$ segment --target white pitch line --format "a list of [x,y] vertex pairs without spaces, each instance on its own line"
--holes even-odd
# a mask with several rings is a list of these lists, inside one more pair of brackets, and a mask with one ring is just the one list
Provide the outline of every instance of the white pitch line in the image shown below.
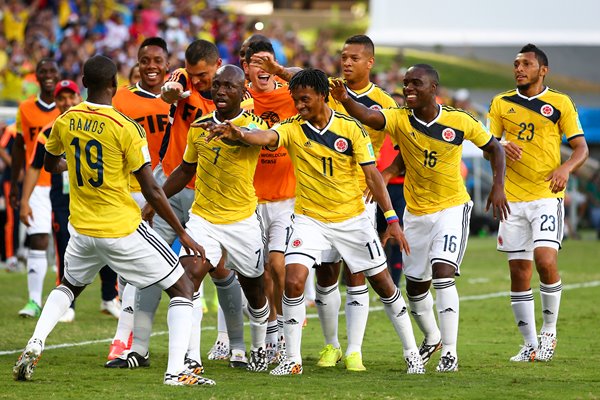
[[[72,343],[65,343],[47,346],[44,350],[48,350],[71,347],[75,347],[101,343],[107,343],[112,341],[112,338],[94,340]],[[501,297],[509,297],[511,292],[505,291],[502,292],[488,293],[489,294],[465,296],[459,298],[461,302],[467,301],[482,300]],[[563,291],[577,289],[596,287],[600,286],[600,281],[592,281],[581,283],[563,285]],[[10,350],[0,351],[0,356],[5,355],[17,354],[21,353],[23,349],[18,350]],[[203,331],[211,331],[216,330],[216,326],[205,326],[200,329]],[[160,336],[168,334],[168,331],[159,331],[151,334],[151,336]],[[383,306],[375,306],[369,308],[369,311],[380,311],[384,309]],[[318,318],[318,314],[307,314],[307,318]],[[340,310],[340,315],[345,315],[344,311]],[[537,288],[534,292],[540,292]],[[246,322],[245,325],[250,324]]]

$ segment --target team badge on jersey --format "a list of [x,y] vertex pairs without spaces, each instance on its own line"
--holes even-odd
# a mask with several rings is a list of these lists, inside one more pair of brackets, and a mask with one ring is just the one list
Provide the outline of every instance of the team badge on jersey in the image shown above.
[[554,108],[549,104],[545,104],[541,107],[540,111],[543,116],[548,117],[554,114]]
[[341,153],[345,152],[348,148],[348,144],[347,140],[342,138],[338,138],[334,143],[335,150],[336,150]]
[[503,244],[503,240],[502,236],[498,236],[498,243],[501,247]]
[[369,108],[373,110],[377,110],[378,111],[382,109],[382,107],[380,105],[376,104],[373,105],[369,107]]
[[293,248],[297,248],[301,246],[302,245],[302,241],[299,239],[295,239],[291,244],[291,245]]
[[456,134],[454,130],[451,128],[447,128],[442,131],[442,137],[445,141],[450,142],[451,142],[456,138]]

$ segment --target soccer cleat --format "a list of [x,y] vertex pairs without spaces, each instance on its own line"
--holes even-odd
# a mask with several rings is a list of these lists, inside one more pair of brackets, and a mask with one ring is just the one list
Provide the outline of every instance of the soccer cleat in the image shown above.
[[120,356],[128,349],[126,344],[119,340],[113,340],[109,347],[109,353],[107,357],[108,361],[113,360],[119,357]]
[[41,312],[41,308],[34,300],[30,299],[24,307],[18,312],[19,316],[26,318],[36,318],[40,316]]
[[248,366],[248,360],[245,354],[246,353],[241,350],[237,350],[235,349],[231,351],[231,356],[229,360],[229,366],[232,368],[247,368]]
[[227,360],[230,355],[229,344],[220,341],[216,341],[214,345],[213,345],[208,353],[208,360]]
[[134,369],[140,367],[150,367],[149,356],[149,352],[144,356],[142,356],[136,352],[127,352],[112,360],[106,362],[104,366],[107,368],[125,368]]
[[441,356],[440,360],[436,369],[436,371],[441,372],[454,372],[458,371],[458,360],[456,356],[452,356],[450,352],[449,352],[445,355]]
[[362,362],[362,357],[361,353],[357,352],[352,352],[344,358],[345,367],[349,371],[361,372],[366,370]]
[[275,363],[280,363],[286,359],[287,352],[286,349],[286,344],[284,336],[280,336],[278,340],[277,346],[277,350]]
[[199,362],[193,359],[186,357],[184,361],[185,369],[186,373],[194,374],[195,375],[199,375],[204,374],[205,371],[203,365]]
[[276,364],[278,363],[277,356],[277,345],[273,343],[266,343],[266,350],[265,348],[267,363],[270,364]]
[[288,360],[284,360],[274,369],[270,371],[271,375],[279,376],[290,375],[298,375],[302,374],[303,370],[302,365],[294,361]]
[[41,340],[37,339],[31,339],[15,364],[13,368],[13,379],[23,381],[30,380],[43,350],[43,346]]
[[539,345],[537,350],[535,354],[535,361],[547,362],[552,360],[557,340],[556,335],[552,333],[542,332],[539,338]]
[[421,353],[413,352],[408,355],[405,359],[407,366],[407,374],[424,374],[425,372],[424,363],[420,354]]
[[262,347],[255,350],[250,350],[250,357],[247,366],[247,371],[258,372],[263,372],[268,370],[268,364],[266,352]]
[[198,386],[202,385],[207,386],[213,386],[217,383],[213,380],[195,375],[184,371],[176,375],[166,373],[164,377],[164,384],[168,385],[179,386]]
[[75,318],[75,312],[73,308],[68,308],[63,315],[59,320],[59,322],[68,323],[73,322]]
[[515,362],[532,362],[535,360],[536,354],[536,349],[533,345],[529,344],[524,344],[516,355],[510,358],[510,361]]
[[108,301],[104,301],[104,300],[101,302],[100,311],[105,314],[109,315],[117,319],[119,319],[120,314],[121,310],[121,305],[117,298]]
[[334,367],[342,358],[342,353],[341,348],[335,348],[330,343],[324,347],[324,349],[319,353],[320,357],[318,363],[317,361],[317,366],[322,367]]
[[423,361],[423,365],[426,365],[434,353],[442,348],[442,344],[441,339],[438,343],[431,345],[430,345],[426,343],[426,339],[425,338],[419,348],[419,352],[421,357]]

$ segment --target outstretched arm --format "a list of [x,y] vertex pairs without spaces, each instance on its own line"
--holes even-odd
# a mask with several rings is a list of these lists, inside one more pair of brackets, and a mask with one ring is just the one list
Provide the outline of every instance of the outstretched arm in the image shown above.
[[210,132],[206,139],[207,143],[213,140],[224,140],[237,141],[249,145],[253,145],[270,147],[274,147],[278,144],[279,136],[274,130],[266,130],[254,129],[250,130],[236,126],[230,121],[226,121],[222,124],[215,124],[211,122],[205,122],[196,125],[192,124],[193,127],[197,126]]
[[341,103],[348,113],[348,114],[357,119],[363,124],[377,130],[381,130],[385,128],[386,121],[384,116],[379,110],[372,110],[352,99],[348,94],[345,85],[341,79],[332,79],[330,85],[330,93],[333,98]]

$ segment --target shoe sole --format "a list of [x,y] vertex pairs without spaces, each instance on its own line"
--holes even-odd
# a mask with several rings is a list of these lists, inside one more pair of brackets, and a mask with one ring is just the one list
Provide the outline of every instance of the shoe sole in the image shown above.
[[30,381],[35,367],[40,356],[37,356],[31,352],[25,352],[22,356],[17,362],[13,369],[13,378],[18,381]]

